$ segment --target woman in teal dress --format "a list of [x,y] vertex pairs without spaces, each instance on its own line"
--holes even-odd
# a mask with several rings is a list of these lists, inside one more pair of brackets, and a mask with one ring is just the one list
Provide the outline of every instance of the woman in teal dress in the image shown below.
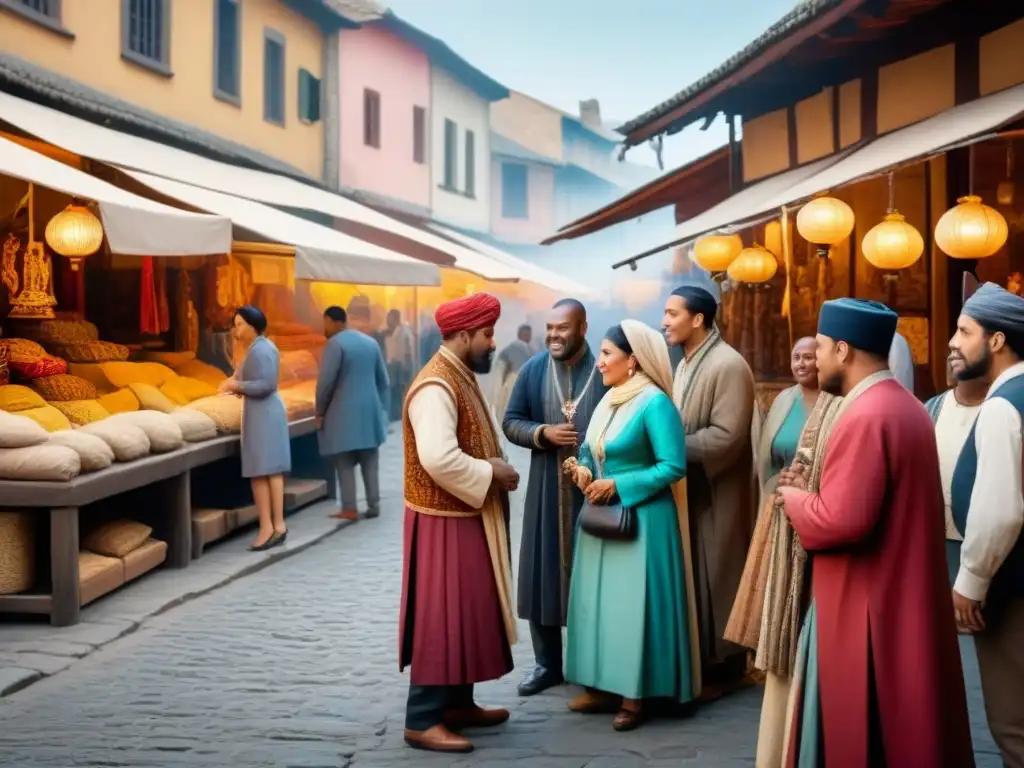
[[568,680],[589,690],[569,703],[570,710],[583,713],[617,712],[612,725],[618,731],[632,730],[643,721],[643,700],[662,697],[685,703],[699,696],[701,683],[688,519],[685,504],[685,435],[680,417],[671,399],[671,372],[667,346],[662,335],[642,323],[628,320],[610,330],[602,343],[598,367],[609,390],[593,414],[579,458],[566,461],[566,472],[593,504],[619,503],[636,510],[638,533],[632,541],[601,539],[578,527],[569,599],[565,675]]

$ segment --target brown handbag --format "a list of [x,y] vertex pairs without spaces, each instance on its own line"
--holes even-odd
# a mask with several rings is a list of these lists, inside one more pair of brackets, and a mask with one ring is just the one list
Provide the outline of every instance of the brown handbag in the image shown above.
[[[619,541],[628,541],[635,540],[637,536],[637,516],[635,508],[616,503],[603,505],[597,505],[585,500],[580,515],[580,525],[583,531],[597,538]],[[601,479],[601,463],[597,461],[598,479]]]

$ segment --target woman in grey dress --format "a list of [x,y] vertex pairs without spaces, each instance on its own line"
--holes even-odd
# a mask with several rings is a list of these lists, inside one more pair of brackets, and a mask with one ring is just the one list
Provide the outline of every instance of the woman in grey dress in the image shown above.
[[243,477],[250,478],[254,498],[259,514],[259,532],[250,549],[254,551],[263,551],[284,543],[287,535],[284,519],[284,474],[291,470],[290,445],[286,410],[278,392],[279,353],[275,345],[264,336],[268,324],[265,314],[255,306],[246,305],[237,310],[233,319],[233,333],[247,350],[243,362],[234,375],[220,386],[220,392],[235,394],[243,398],[243,413],[241,437],[241,460]]

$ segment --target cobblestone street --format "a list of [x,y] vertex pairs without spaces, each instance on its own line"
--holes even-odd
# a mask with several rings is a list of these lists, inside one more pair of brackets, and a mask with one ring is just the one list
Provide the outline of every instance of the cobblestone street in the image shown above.
[[[476,735],[477,752],[451,758],[407,750],[402,741],[404,696],[408,679],[397,672],[395,647],[401,559],[400,478],[393,449],[381,465],[386,498],[381,519],[360,522],[298,555],[163,614],[67,670],[0,701],[0,764],[22,768],[67,768],[81,766],[248,768],[258,766],[322,768],[406,765],[437,766],[509,766],[528,759],[530,768],[631,768],[635,766],[752,766],[761,691],[752,688],[708,707],[689,720],[657,721],[627,735],[612,732],[610,718],[571,716],[564,707],[571,690],[567,687],[529,700],[516,698],[515,685],[532,658],[525,625],[516,654],[518,669],[504,680],[479,686],[479,701],[513,709],[509,725]],[[975,741],[981,767],[999,765],[983,725]],[[970,671],[973,714],[976,726],[984,722],[974,669]],[[514,519],[519,521],[526,481],[514,501]],[[518,467],[526,471],[526,455],[516,454]]]

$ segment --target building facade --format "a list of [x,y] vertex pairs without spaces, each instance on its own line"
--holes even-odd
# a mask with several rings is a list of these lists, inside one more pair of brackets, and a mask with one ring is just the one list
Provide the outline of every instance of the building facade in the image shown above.
[[[316,179],[324,177],[327,130],[320,111],[326,41],[341,28],[355,25],[328,3],[293,0],[81,0],[0,0],[0,76],[6,89],[27,97],[44,97],[84,111],[105,110],[138,124],[148,123],[156,138],[175,138],[179,143],[204,145],[226,155],[236,153],[252,161]],[[25,95],[34,82],[39,92]]]

